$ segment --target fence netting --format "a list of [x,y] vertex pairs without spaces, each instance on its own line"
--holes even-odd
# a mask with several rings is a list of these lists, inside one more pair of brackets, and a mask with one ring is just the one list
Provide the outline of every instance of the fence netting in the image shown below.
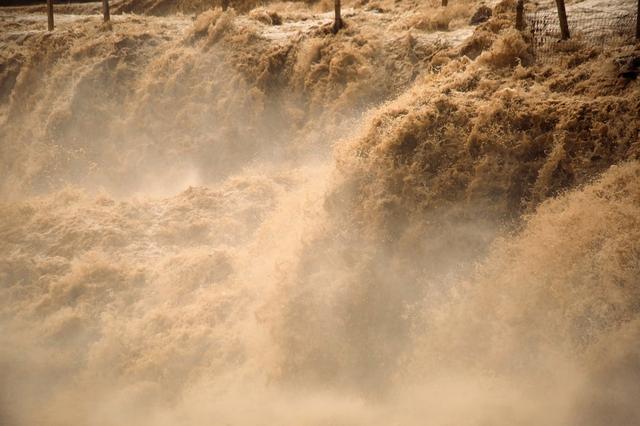
[[526,15],[527,29],[531,32],[533,53],[537,60],[542,62],[559,60],[561,53],[573,52],[585,48],[598,48],[628,46],[634,46],[637,13],[623,10],[605,13],[582,10],[568,13],[568,22],[571,36],[569,40],[561,41],[559,18],[555,10],[545,10]]

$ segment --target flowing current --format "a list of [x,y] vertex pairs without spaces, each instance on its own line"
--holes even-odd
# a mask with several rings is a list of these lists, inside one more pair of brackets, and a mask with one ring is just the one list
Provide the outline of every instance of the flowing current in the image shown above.
[[514,2],[493,3],[493,18],[477,28],[466,25],[477,3],[469,0],[443,11],[434,4],[362,3],[344,11],[347,28],[336,36],[330,33],[331,17],[320,5],[280,4],[242,14],[213,8],[197,16],[113,15],[113,29],[102,27],[92,5],[68,6],[56,15],[56,31],[44,32],[45,18],[37,9],[0,9],[0,425],[510,425],[635,424],[640,421],[640,180],[640,82],[620,80],[615,67],[629,50],[567,52],[571,66],[534,66],[524,38],[510,27]]

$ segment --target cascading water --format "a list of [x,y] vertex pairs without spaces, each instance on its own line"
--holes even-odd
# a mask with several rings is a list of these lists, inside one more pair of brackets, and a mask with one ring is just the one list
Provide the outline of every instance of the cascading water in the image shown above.
[[640,84],[619,79],[614,65],[622,52],[569,52],[572,68],[534,65],[525,39],[512,29],[514,2],[496,4],[490,21],[474,29],[465,24],[477,3],[468,1],[445,11],[429,6],[384,3],[346,10],[347,29],[334,36],[330,31],[331,16],[303,4],[277,4],[242,14],[212,8],[197,17],[114,15],[113,31],[103,30],[96,15],[59,14],[55,32],[43,32],[43,16],[14,9],[0,12],[0,309],[0,425],[353,424],[632,424],[639,421],[640,253]]

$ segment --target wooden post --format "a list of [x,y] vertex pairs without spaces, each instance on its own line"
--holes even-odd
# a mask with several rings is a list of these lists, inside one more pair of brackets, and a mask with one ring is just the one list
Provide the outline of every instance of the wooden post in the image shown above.
[[222,0],[222,10],[225,11],[228,9],[229,4],[229,0]]
[[639,41],[640,41],[640,0],[638,0],[637,14],[636,27],[636,40]]
[[341,0],[334,0],[334,9],[335,15],[333,27],[333,33],[336,34],[339,30],[343,28],[343,23],[341,17]]
[[524,30],[525,26],[524,21],[524,0],[518,0],[518,2],[516,6],[516,29],[520,31]]
[[444,7],[446,7],[448,4],[448,0],[442,0],[441,6],[442,5]]
[[53,0],[47,0],[47,6],[48,26],[48,31],[53,31],[54,27],[53,3]]
[[102,0],[103,6],[103,19],[105,23],[111,22],[110,21],[110,15],[109,0]]
[[557,7],[560,25],[561,32],[561,36],[562,40],[566,40],[570,38],[570,34],[566,12],[564,0],[556,0]]

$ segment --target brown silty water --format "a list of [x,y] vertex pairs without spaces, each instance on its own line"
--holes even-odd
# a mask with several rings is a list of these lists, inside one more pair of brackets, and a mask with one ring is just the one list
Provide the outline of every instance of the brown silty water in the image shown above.
[[640,420],[636,399],[640,392],[640,82],[619,77],[619,65],[634,47],[567,51],[561,65],[536,65],[525,36],[513,29],[515,2],[491,3],[493,18],[474,28],[466,23],[480,3],[454,1],[446,11],[433,3],[361,2],[344,5],[345,30],[331,35],[331,4],[277,3],[235,11],[207,10],[196,16],[173,13],[199,11],[197,4],[180,3],[180,10],[147,10],[164,16],[114,14],[112,31],[102,28],[95,5],[65,6],[51,34],[38,7],[0,10],[0,425],[230,424],[238,425],[389,425],[634,424]]

